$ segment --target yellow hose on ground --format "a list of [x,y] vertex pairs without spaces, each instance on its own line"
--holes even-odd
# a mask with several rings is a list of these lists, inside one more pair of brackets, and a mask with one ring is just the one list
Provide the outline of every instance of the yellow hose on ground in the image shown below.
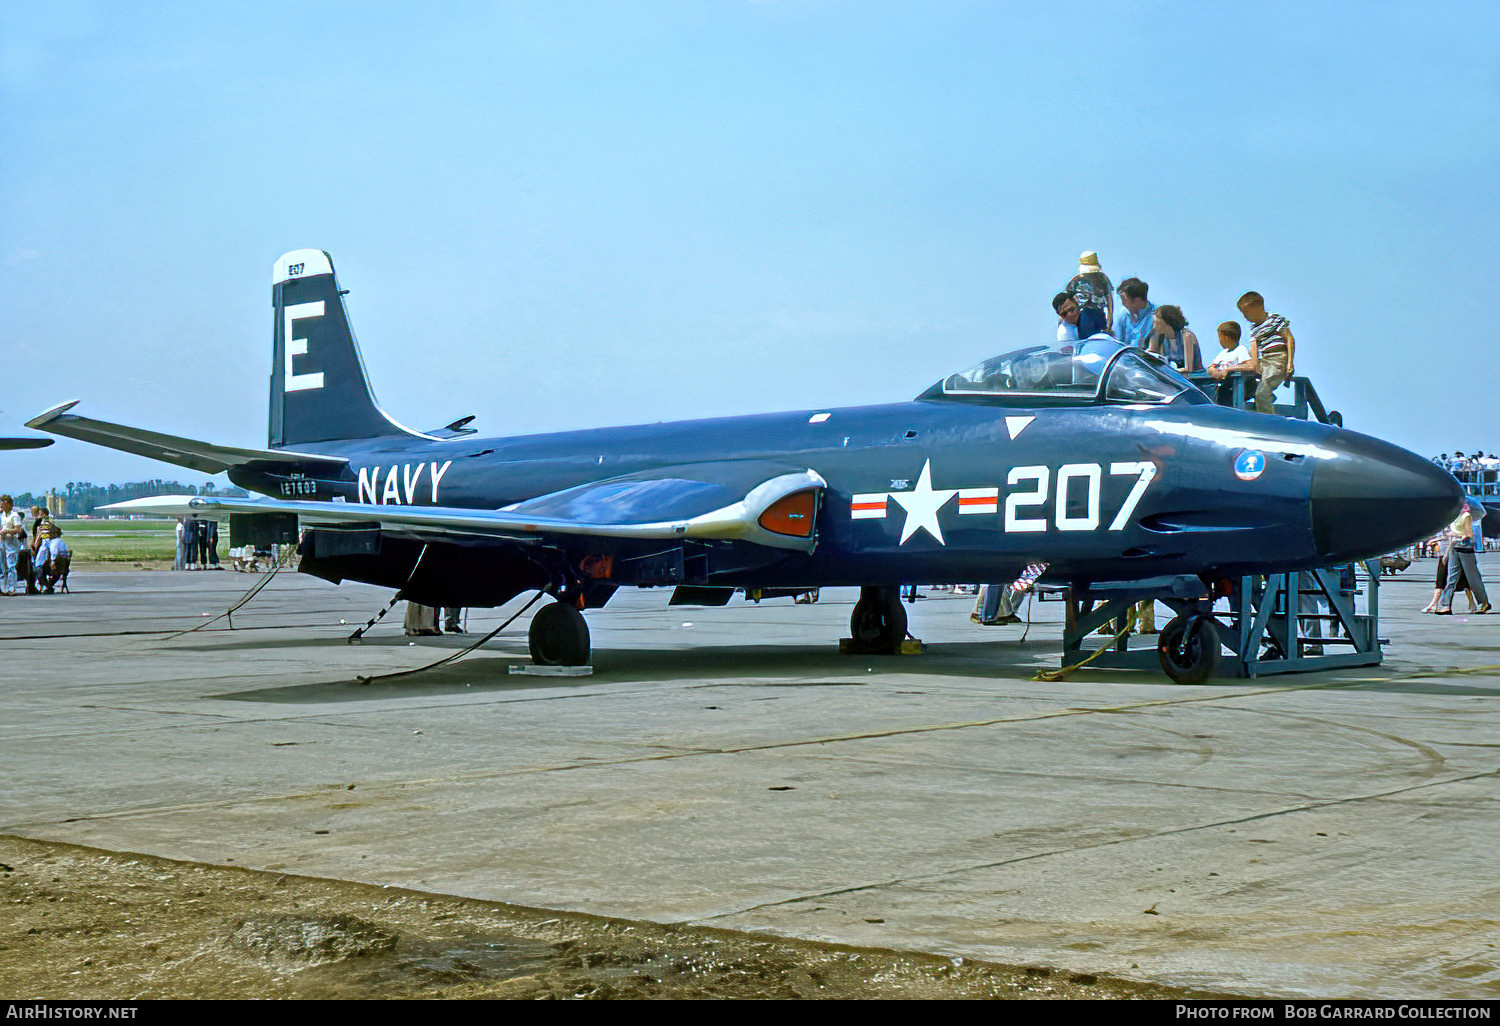
[[1085,666],[1101,654],[1110,649],[1135,626],[1138,618],[1138,607],[1133,607],[1125,620],[1124,626],[1106,643],[1080,662],[1054,670],[1040,670],[1030,679],[1034,681],[1053,682],[1064,680],[1068,675]]

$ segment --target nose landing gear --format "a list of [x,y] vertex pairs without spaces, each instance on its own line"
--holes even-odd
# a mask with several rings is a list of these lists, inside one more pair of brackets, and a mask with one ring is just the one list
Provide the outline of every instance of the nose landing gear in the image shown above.
[[1161,632],[1158,639],[1158,655],[1164,673],[1175,682],[1193,684],[1204,682],[1212,676],[1219,660],[1220,644],[1218,630],[1212,617],[1198,612],[1188,612],[1174,617]]

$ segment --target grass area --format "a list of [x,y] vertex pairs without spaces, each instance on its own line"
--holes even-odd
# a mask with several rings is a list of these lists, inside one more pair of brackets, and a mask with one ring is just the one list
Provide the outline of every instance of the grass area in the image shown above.
[[[176,553],[175,520],[63,520],[59,524],[75,560],[121,562],[174,561]],[[218,552],[221,563],[227,558],[227,534],[221,530]]]
[[91,518],[89,519],[64,519],[59,522],[67,533],[79,532],[124,534],[145,533],[158,533],[164,530],[175,531],[175,521],[167,519],[112,520]]

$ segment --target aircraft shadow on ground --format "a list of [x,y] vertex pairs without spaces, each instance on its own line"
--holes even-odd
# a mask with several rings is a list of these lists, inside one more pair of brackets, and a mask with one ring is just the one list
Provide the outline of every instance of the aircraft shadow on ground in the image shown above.
[[[697,684],[743,687],[811,687],[873,683],[890,674],[983,680],[1025,681],[1036,671],[1035,650],[975,643],[942,646],[940,650],[918,656],[841,655],[832,646],[717,646],[698,648],[642,648],[594,650],[594,674],[579,677],[512,674],[509,667],[529,662],[524,651],[506,652],[488,648],[448,665],[408,673],[371,666],[332,678],[326,673],[304,683],[224,693],[212,697],[225,700],[301,703],[385,701],[395,698],[549,690],[566,691],[626,684]],[[1125,683],[1161,683],[1145,675],[1112,670]],[[279,640],[268,647],[290,648],[327,643],[294,639]],[[447,653],[437,646],[424,646],[435,661]],[[368,684],[359,684],[354,677],[361,672],[373,677]],[[384,647],[405,648],[402,639],[394,638]],[[382,680],[381,672],[402,673]],[[362,647],[383,647],[369,642]]]
[[[919,656],[843,655],[834,646],[765,645],[595,649],[592,675],[574,677],[513,674],[509,668],[530,663],[522,639],[514,638],[487,646],[448,665],[412,671],[378,665],[378,658],[334,676],[308,669],[318,680],[216,695],[220,699],[263,702],[311,703],[384,701],[396,698],[526,692],[546,690],[565,692],[618,685],[659,684],[764,688],[809,687],[874,683],[898,673],[909,683],[925,677],[1026,685],[1039,669],[1056,669],[1056,648],[1035,642],[1018,646],[1013,639],[937,644]],[[1276,688],[1303,686],[1484,696],[1495,696],[1497,688],[1467,683],[1407,679],[1383,667],[1358,667],[1341,670],[1250,678],[1218,677],[1199,687]],[[346,646],[343,637],[260,639],[252,644],[216,643],[193,646],[192,651],[350,647],[412,651],[404,636],[368,638],[357,646]],[[1158,671],[1085,667],[1061,684],[1173,686]],[[459,652],[472,636],[426,640],[419,648],[432,662]],[[359,683],[355,677],[370,676],[369,683]],[[1060,685],[1036,683],[1039,689]]]
[[[564,677],[542,677],[509,673],[509,668],[525,657],[493,655],[468,658],[452,665],[411,672],[372,665],[361,669],[349,669],[338,675],[322,674],[319,679],[284,685],[216,694],[208,697],[219,700],[296,704],[342,704],[413,698],[472,696],[478,694],[520,693],[545,690],[577,690],[598,682],[594,676]],[[368,683],[359,682],[358,676],[368,676]]]
[[1035,671],[1036,649],[977,643],[936,645],[923,654],[907,656],[839,654],[836,645],[804,646],[718,646],[691,648],[636,648],[595,651],[595,672],[617,680],[644,681],[677,681],[698,678],[710,683],[728,678],[731,683],[754,685],[763,682],[752,678],[771,677],[776,684],[799,683],[818,684],[807,677],[838,677],[863,678],[871,674],[936,675],[986,678],[1028,676]]
[[[168,649],[175,647],[194,652],[312,649],[418,649],[430,653],[433,661],[458,652],[477,640],[473,635],[430,639],[414,644],[404,636],[370,636],[350,644],[347,633],[334,635],[277,637],[272,639],[246,637],[242,640],[228,640],[194,643],[185,636],[161,647]],[[517,659],[529,659],[525,638],[510,638],[493,640],[478,652],[486,654],[506,654]]]

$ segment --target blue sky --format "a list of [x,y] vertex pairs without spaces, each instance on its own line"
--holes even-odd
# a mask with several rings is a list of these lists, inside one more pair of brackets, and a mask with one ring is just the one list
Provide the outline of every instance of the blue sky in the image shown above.
[[[1112,278],[1143,277],[1155,301],[1178,303],[1205,342],[1252,287],[1293,322],[1299,365],[1349,425],[1423,452],[1500,448],[1494,345],[1484,320],[1500,247],[1500,4],[1341,3],[718,2],[315,3],[58,3],[0,6],[0,350],[6,354],[0,435],[64,398],[88,415],[231,444],[264,445],[271,328],[270,269],[280,253],[308,246],[332,253],[377,395],[396,419],[422,429],[473,413],[483,434],[501,434],[907,399],[948,372],[1053,335],[1050,300],[1091,248]],[[197,474],[63,439],[46,451],[0,455],[0,490]]]

